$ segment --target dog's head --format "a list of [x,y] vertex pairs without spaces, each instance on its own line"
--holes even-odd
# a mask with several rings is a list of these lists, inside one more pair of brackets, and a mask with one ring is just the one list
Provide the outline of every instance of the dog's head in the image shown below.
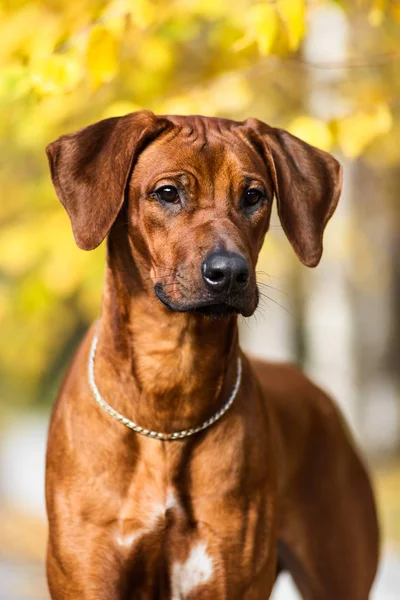
[[341,167],[333,157],[303,142],[285,131],[273,128],[255,119],[242,122],[196,116],[156,116],[145,110],[122,117],[105,120],[53,142],[47,149],[53,182],[58,196],[68,213],[76,242],[81,249],[90,250],[99,245],[114,224],[125,200],[124,228],[118,228],[118,235],[128,235],[134,257],[140,257],[141,269],[146,265],[155,295],[171,310],[182,312],[195,311],[211,316],[224,316],[235,312],[249,317],[256,308],[258,300],[255,272],[256,261],[269,223],[273,198],[277,199],[279,216],[284,230],[300,260],[309,267],[317,266],[321,256],[324,229],[337,204],[341,188]]

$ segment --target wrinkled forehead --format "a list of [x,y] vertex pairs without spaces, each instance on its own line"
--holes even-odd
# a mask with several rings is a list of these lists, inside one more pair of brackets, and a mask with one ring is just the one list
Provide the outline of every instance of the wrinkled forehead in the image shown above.
[[175,124],[173,128],[151,143],[140,155],[134,170],[133,179],[137,181],[154,177],[172,175],[180,171],[188,171],[198,178],[215,179],[222,175],[232,178],[250,178],[256,175],[262,178],[268,177],[268,170],[261,155],[246,136],[245,130],[239,127],[227,126],[215,119],[194,119]]

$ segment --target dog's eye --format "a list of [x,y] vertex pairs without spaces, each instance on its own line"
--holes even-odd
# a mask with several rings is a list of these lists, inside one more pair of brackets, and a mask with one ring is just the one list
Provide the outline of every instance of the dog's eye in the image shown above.
[[252,207],[254,206],[260,201],[263,196],[262,191],[256,188],[251,188],[246,191],[243,198],[243,203],[245,207]]
[[179,194],[177,188],[173,186],[162,186],[156,190],[156,193],[159,198],[160,199],[164,202],[169,203],[178,203],[179,201]]

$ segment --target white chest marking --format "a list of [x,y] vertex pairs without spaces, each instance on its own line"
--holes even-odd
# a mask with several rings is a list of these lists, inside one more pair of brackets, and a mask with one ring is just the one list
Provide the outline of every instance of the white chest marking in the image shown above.
[[160,519],[164,518],[166,511],[170,509],[180,510],[181,507],[173,490],[170,488],[166,499],[165,504],[159,503],[154,503],[149,511],[143,519],[143,526],[138,528],[134,532],[123,533],[119,531],[115,539],[119,546],[123,548],[129,549],[144,535],[153,531],[158,526]]
[[167,510],[175,508],[180,508],[180,506],[173,490],[170,490],[167,497],[165,507],[166,511]]
[[204,543],[198,543],[191,551],[186,561],[182,563],[177,562],[172,565],[172,600],[180,600],[187,597],[192,590],[198,586],[207,582],[212,578],[213,570],[212,559],[206,554],[206,547]]
[[141,537],[148,533],[151,533],[156,527],[165,513],[165,506],[159,503],[155,503],[151,508],[151,510],[147,513],[142,526],[133,531],[129,531],[124,534],[120,529],[115,538],[117,544],[122,548],[128,549],[132,548],[135,543],[138,542]]
[[142,528],[132,533],[124,534],[120,533],[116,535],[115,540],[120,547],[126,549],[130,549],[139,538],[145,533]]

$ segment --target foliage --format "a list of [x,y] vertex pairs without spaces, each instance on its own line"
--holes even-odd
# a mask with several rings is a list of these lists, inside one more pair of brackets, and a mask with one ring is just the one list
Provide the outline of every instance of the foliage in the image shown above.
[[[78,3],[63,0],[5,1],[0,9],[0,177],[2,192],[0,211],[0,380],[0,396],[18,402],[30,402],[50,395],[68,354],[87,322],[98,315],[104,249],[87,254],[75,249],[67,220],[51,189],[43,147],[57,136],[104,117],[118,115],[145,107],[160,113],[200,113],[242,119],[250,114],[291,129],[295,134],[327,150],[338,150],[351,159],[374,147],[381,160],[398,162],[396,104],[400,83],[398,75],[400,6],[398,1],[307,3],[303,0],[82,0]],[[337,65],[311,64],[303,51],[308,42],[307,24],[314,11],[328,9],[342,16],[350,38],[343,64]],[[308,102],[309,94],[322,91],[330,110],[314,109]]]

